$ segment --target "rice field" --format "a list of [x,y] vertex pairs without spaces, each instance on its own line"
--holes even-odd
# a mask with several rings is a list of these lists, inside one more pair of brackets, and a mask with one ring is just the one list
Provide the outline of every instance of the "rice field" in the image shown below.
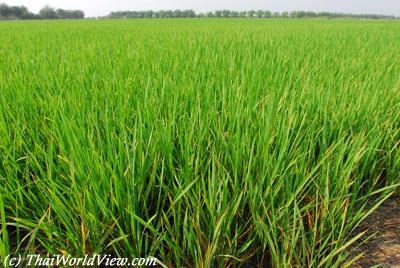
[[209,19],[154,19],[150,20],[133,20],[0,22],[0,259],[4,260],[8,254],[29,253],[82,255],[99,253],[122,257],[155,256],[164,267],[342,267],[353,262],[347,249],[366,237],[356,229],[369,214],[388,198],[400,192],[400,21]]

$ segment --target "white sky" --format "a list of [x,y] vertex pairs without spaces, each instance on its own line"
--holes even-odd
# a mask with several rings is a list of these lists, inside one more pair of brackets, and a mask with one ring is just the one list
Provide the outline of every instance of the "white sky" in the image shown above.
[[197,12],[204,11],[213,11],[219,9],[227,9],[241,11],[239,10],[264,9],[274,11],[290,11],[295,10],[324,11],[356,13],[369,13],[393,15],[400,16],[400,0],[146,0],[142,1],[134,0],[0,0],[0,1],[10,5],[24,5],[34,12],[38,12],[40,8],[47,4],[55,8],[74,9],[80,9],[84,11],[87,16],[91,16],[108,15],[110,11],[127,10],[140,10],[181,9],[192,9]]

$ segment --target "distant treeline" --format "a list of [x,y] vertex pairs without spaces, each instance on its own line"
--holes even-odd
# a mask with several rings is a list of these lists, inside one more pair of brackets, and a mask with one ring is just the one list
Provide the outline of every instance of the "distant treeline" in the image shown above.
[[220,10],[204,13],[197,13],[192,10],[165,10],[155,11],[150,10],[146,11],[120,11],[112,12],[106,17],[111,18],[193,18],[197,17],[218,18],[320,18],[348,18],[371,19],[395,19],[398,17],[394,16],[372,14],[349,14],[343,13],[321,12],[303,11],[281,12],[273,12],[266,10],[235,11],[229,10]]
[[9,6],[3,3],[0,3],[0,20],[7,20],[22,19],[20,20],[29,19],[83,19],[85,16],[84,12],[80,10],[73,10],[55,9],[47,5],[40,10],[39,14],[35,14],[31,12],[24,6]]
[[[273,12],[266,10],[234,11],[230,10],[219,10],[211,12],[201,13],[197,13],[192,10],[164,10],[156,11],[149,10],[145,11],[120,11],[112,12],[107,16],[102,18],[194,18],[198,17],[217,18],[348,18],[371,19],[397,19],[400,17],[374,14],[353,14],[324,12],[300,11],[284,12]],[[35,14],[29,11],[27,7],[23,6],[9,6],[3,3],[0,3],[0,20],[25,19],[83,19],[85,16],[84,12],[80,10],[72,10],[56,9],[46,5],[40,10],[39,14]]]

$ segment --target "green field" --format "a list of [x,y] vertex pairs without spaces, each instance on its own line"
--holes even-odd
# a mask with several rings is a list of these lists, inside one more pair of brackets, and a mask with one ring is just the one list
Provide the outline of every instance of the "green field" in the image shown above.
[[363,234],[354,230],[368,213],[393,193],[399,193],[400,170],[400,21],[211,19],[144,20],[0,22],[0,260],[12,253],[86,254],[107,253],[120,257],[154,256],[167,267],[291,267],[323,267],[342,266],[349,252],[347,247]]

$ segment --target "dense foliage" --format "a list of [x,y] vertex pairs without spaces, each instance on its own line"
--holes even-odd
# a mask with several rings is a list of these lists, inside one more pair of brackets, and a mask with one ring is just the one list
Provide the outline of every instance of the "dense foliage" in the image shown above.
[[197,17],[220,18],[323,18],[321,17],[330,18],[353,18],[376,19],[394,19],[397,17],[393,16],[371,14],[360,14],[362,15],[341,13],[323,12],[300,11],[286,12],[273,12],[266,10],[235,11],[227,10],[218,10],[213,12],[201,13],[196,14],[193,10],[167,10],[155,11],[150,10],[146,11],[121,11],[111,12],[108,17],[113,18],[188,18]]
[[37,19],[41,18],[39,16],[34,14],[28,10],[29,9],[24,6],[8,6],[7,4],[1,3],[0,4],[0,19]]
[[0,27],[0,264],[9,253],[24,254],[30,252],[81,256],[85,254],[106,253],[123,257],[155,256],[168,267],[234,267],[244,263],[248,267],[346,267],[347,247],[363,235],[355,228],[375,206],[400,188],[400,23],[395,21],[326,20],[160,19],[156,20],[128,20],[32,22],[3,22]]
[[9,6],[3,3],[0,3],[0,19],[6,20],[21,19],[23,20],[28,19],[83,19],[85,16],[84,12],[80,10],[73,10],[55,9],[49,6],[45,6],[40,10],[39,14],[35,14],[31,12],[24,6]]
[[[165,10],[155,11],[151,10],[143,11],[118,11],[112,12],[104,18],[193,18],[197,17],[218,18],[323,18],[348,18],[371,19],[395,19],[398,17],[394,16],[372,14],[352,14],[325,12],[300,11],[284,12],[272,12],[268,10],[254,10],[246,11],[220,10],[212,11],[205,13],[197,13],[192,10]],[[0,3],[0,19],[83,19],[85,16],[84,12],[80,10],[73,10],[55,9],[47,5],[40,10],[39,14],[35,14],[31,12],[24,6],[10,6]]]

